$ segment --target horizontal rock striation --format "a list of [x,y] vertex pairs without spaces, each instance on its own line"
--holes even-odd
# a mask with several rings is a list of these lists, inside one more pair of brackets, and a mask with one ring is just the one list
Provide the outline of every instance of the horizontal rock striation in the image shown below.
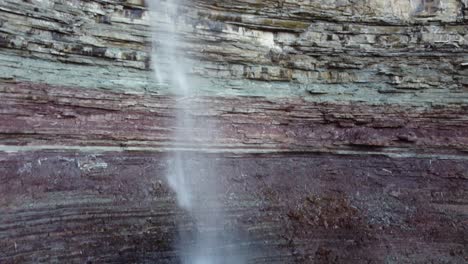
[[[186,240],[178,247],[181,236],[194,237],[199,232],[214,232],[224,229],[240,230],[237,238],[226,238],[226,244],[208,250],[217,255],[221,248],[236,245],[251,263],[466,263],[468,259],[468,30],[468,2],[464,0],[414,0],[362,1],[340,0],[300,1],[203,0],[189,1],[181,9],[185,17],[179,21],[180,44],[185,56],[194,61],[191,79],[200,96],[180,99],[169,93],[170,84],[157,84],[152,69],[150,15],[156,16],[158,24],[168,22],[162,14],[149,14],[143,0],[32,0],[24,1],[0,0],[0,263],[180,263],[181,249],[195,241]],[[207,155],[225,191],[214,197],[206,197],[207,204],[214,199],[224,201],[226,220],[217,227],[196,227],[193,219],[176,205],[175,197],[166,183],[167,157],[174,151],[183,151],[188,163],[195,164]],[[192,111],[196,120],[203,120],[220,129],[211,139],[198,130],[186,135],[186,140],[173,142],[175,100],[185,100],[210,111]],[[203,143],[203,149],[194,149],[194,142]]]
[[[430,104],[435,103],[467,103],[467,51],[466,2],[454,0],[447,1],[425,0],[361,1],[359,5],[351,1],[256,1],[188,1],[180,28],[181,38],[189,41],[183,45],[187,55],[204,63],[197,63],[192,74],[200,80],[195,83],[200,92],[210,94],[302,97],[315,101],[360,101],[378,103]],[[149,15],[141,1],[60,1],[56,0],[20,2],[5,0],[0,4],[1,15],[0,34],[2,78],[62,85],[166,93],[166,88],[154,84],[151,69]],[[166,23],[162,14],[156,14],[159,23]]]
[[[173,122],[173,98],[168,96],[138,95],[20,83],[10,83],[1,85],[0,136],[0,211],[3,217],[0,223],[0,260],[5,263],[30,262],[97,262],[178,263],[179,251],[173,246],[179,238],[176,231],[179,223],[183,224],[185,232],[215,232],[210,228],[196,230],[189,216],[177,209],[175,200],[164,179],[168,164],[164,158],[174,150],[185,148],[188,162],[196,162],[201,155],[208,155],[226,193],[210,199],[224,200],[227,218],[223,228],[239,228],[242,232],[242,237],[229,243],[239,246],[252,263],[284,263],[403,262],[416,263],[439,262],[462,263],[467,260],[466,242],[468,172],[466,107],[428,109],[424,107],[380,106],[349,104],[313,103],[288,99],[273,101],[261,98],[224,98],[208,97],[192,99],[210,105],[210,113],[192,113],[223,129],[203,150],[212,154],[192,153],[191,141],[168,144]],[[196,140],[207,140],[201,135],[197,135]]]
[[6,149],[54,148],[58,146],[95,149],[100,147],[123,150],[149,150],[160,151],[179,148],[191,148],[195,141],[205,146],[206,150],[217,152],[271,152],[286,151],[315,152],[360,152],[400,156],[431,156],[435,158],[449,155],[464,159],[468,151],[468,107],[457,105],[449,107],[433,108],[394,105],[374,106],[363,104],[312,103],[302,100],[285,98],[273,100],[255,97],[228,98],[212,97],[185,98],[191,105],[208,107],[209,111],[201,112],[193,109],[194,120],[206,120],[197,124],[209,124],[218,130],[216,135],[204,135],[202,127],[195,126],[194,131],[188,131],[184,142],[172,142],[175,120],[174,97],[166,96],[125,94],[106,91],[88,90],[23,83],[0,84],[0,94],[3,102],[0,106],[0,143]]
[[[250,243],[240,240],[230,242],[241,246],[252,263],[431,263],[465,263],[467,255],[466,216],[467,193],[467,162],[453,159],[390,158],[381,156],[312,154],[211,155],[220,179],[230,188],[217,199],[224,199],[227,218],[224,228],[239,227]],[[177,222],[183,222],[187,232],[214,232],[208,227],[195,231],[193,221],[176,208],[174,198],[164,183],[164,176],[159,173],[167,167],[163,154],[138,152],[86,153],[67,150],[52,151],[37,151],[0,154],[1,207],[0,236],[0,260],[4,263],[59,262],[135,263],[177,263],[177,251],[173,244],[177,239]],[[196,162],[197,155],[190,160]]]

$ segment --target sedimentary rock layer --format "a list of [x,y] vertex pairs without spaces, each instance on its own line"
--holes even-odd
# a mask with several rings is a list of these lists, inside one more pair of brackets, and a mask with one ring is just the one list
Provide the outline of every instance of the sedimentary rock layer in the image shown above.
[[[113,147],[120,150],[144,149],[163,150],[171,148],[190,148],[196,142],[215,152],[276,152],[280,151],[365,152],[399,155],[429,155],[435,158],[445,155],[455,155],[464,158],[468,150],[468,107],[461,105],[438,107],[423,107],[392,105],[384,105],[317,103],[287,98],[272,100],[259,97],[213,97],[179,98],[142,94],[125,94],[106,91],[88,90],[22,83],[0,84],[0,93],[2,100],[0,107],[0,144],[13,147],[22,146],[26,149],[60,146],[89,147]],[[194,101],[188,105],[209,106],[209,111],[190,110],[195,119],[205,120],[196,124],[210,124],[219,131],[214,135],[204,135],[201,128],[188,131],[185,142],[171,142],[175,121],[174,100]]]
[[[128,94],[20,83],[1,84],[0,139],[0,213],[0,260],[6,263],[29,262],[98,262],[177,263],[181,253],[175,245],[179,238],[177,228],[181,223],[184,232],[193,233],[214,231],[207,226],[198,231],[189,217],[177,208],[175,200],[164,179],[168,164],[165,157],[172,151],[186,148],[187,162],[197,162],[202,155],[208,155],[224,191],[214,198],[225,201],[226,222],[220,228],[236,228],[242,235],[231,243],[239,246],[252,263],[294,263],[405,262],[418,263],[439,262],[462,263],[468,260],[467,244],[468,169],[466,108],[459,106],[437,108],[318,103],[284,99],[275,101],[257,97],[233,98],[206,97],[193,99],[210,106],[210,113],[193,112],[194,117],[206,119],[222,131],[203,151],[211,154],[196,153],[190,146],[191,141],[168,144],[174,119],[173,97]],[[197,140],[209,142],[203,135],[195,135]]]
[[[193,70],[194,86],[205,94],[276,96],[299,97],[315,101],[362,101],[378,103],[430,104],[467,103],[466,91],[468,82],[467,51],[466,3],[462,1],[395,0],[391,1],[272,1],[197,1],[187,1],[187,6],[181,8],[184,15],[179,27],[184,53],[197,61]],[[151,73],[149,14],[141,1],[17,1],[5,0],[0,3],[0,52],[1,78],[89,88],[149,91],[156,93],[167,93],[167,87],[155,85]],[[157,23],[168,23],[163,13],[156,13]]]
[[[251,155],[211,154],[212,165],[219,174],[219,179],[229,188],[217,198],[225,201],[226,222],[222,228],[237,228],[241,233],[241,238],[230,242],[241,247],[252,263],[464,263],[468,260],[466,210],[468,202],[468,162],[450,159],[402,158],[364,155],[290,154]],[[0,154],[0,188],[2,195],[0,201],[0,262],[6,263],[58,262],[77,263],[87,262],[98,263],[177,263],[178,248],[173,246],[178,239],[177,224],[183,223],[184,232],[214,232],[212,228],[206,226],[197,231],[189,217],[177,209],[174,197],[166,186],[162,173],[167,167],[163,154],[139,152],[84,152],[82,151],[37,151]],[[189,162],[197,162],[199,155],[192,155]]]
[[[176,246],[182,233],[195,236],[197,232],[211,232],[221,228],[239,230],[239,237],[218,246],[238,245],[252,263],[466,263],[468,259],[468,87],[467,0],[422,0],[358,1],[348,0],[216,1],[204,0],[188,1],[179,9],[184,15],[178,25],[183,55],[193,59],[191,83],[201,96],[196,98],[177,98],[168,93],[169,84],[156,84],[152,70],[152,43],[148,17],[155,16],[158,23],[167,23],[163,7],[155,14],[149,14],[142,0],[30,0],[26,1],[0,0],[0,263],[179,263],[182,251]],[[206,197],[224,201],[227,220],[216,227],[197,227],[189,215],[177,208],[175,198],[164,179],[168,166],[166,157],[176,150],[183,150],[190,164],[208,155],[224,191],[217,197]],[[186,100],[209,107],[209,111],[193,111],[194,117],[220,129],[218,133],[209,137],[196,130],[183,141],[170,142],[174,126],[174,100]],[[202,149],[193,149],[194,140],[204,145]],[[188,238],[180,247],[194,242]]]

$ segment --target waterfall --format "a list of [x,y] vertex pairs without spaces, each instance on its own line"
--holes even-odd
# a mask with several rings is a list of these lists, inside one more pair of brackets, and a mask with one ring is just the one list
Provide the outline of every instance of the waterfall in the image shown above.
[[[222,194],[214,160],[216,157],[199,154],[205,146],[211,144],[217,128],[210,125],[208,121],[201,120],[194,117],[193,113],[205,113],[209,110],[199,99],[188,74],[193,64],[184,54],[182,46],[185,40],[180,36],[190,27],[184,27],[186,18],[183,14],[184,6],[184,0],[173,0],[169,1],[157,0],[149,0],[153,30],[153,66],[157,82],[161,85],[170,87],[170,93],[176,96],[174,107],[175,111],[175,130],[173,134],[173,144],[176,150],[170,156],[168,163],[167,180],[169,185],[176,194],[178,205],[187,212],[194,220],[197,232],[193,234],[187,234],[181,226],[181,241],[176,246],[180,251],[182,263],[191,264],[240,264],[245,263],[232,241],[238,239],[234,232],[228,230],[223,226],[226,221],[223,211]],[[177,150],[182,148],[189,149],[185,151]]]

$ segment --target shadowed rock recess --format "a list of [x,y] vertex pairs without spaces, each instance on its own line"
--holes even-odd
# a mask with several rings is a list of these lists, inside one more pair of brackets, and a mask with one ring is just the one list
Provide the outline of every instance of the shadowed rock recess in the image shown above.
[[[289,0],[193,0],[180,7],[185,19],[178,27],[183,55],[196,61],[190,77],[199,97],[186,98],[210,111],[193,111],[194,118],[219,129],[210,139],[195,127],[193,138],[205,148],[192,154],[193,140],[171,142],[174,125],[175,99],[167,86],[157,85],[152,72],[150,15],[143,0],[0,0],[0,263],[180,263],[180,249],[194,241],[180,241],[180,233],[221,232],[209,227],[196,227],[193,219],[177,206],[175,196],[166,183],[167,156],[175,150],[187,150],[190,164],[209,157],[226,191],[216,198],[223,202],[226,217],[223,230],[239,230],[240,236],[218,247],[236,245],[251,263],[468,263],[468,0],[323,0],[311,1]],[[166,23],[164,16],[157,16],[158,23]]]

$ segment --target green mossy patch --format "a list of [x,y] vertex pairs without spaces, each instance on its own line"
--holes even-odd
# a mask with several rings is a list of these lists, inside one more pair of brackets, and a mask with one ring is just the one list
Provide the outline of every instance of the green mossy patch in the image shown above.
[[299,30],[303,30],[308,28],[310,24],[301,21],[287,20],[267,19],[263,19],[260,24],[266,26],[277,27],[286,29]]

